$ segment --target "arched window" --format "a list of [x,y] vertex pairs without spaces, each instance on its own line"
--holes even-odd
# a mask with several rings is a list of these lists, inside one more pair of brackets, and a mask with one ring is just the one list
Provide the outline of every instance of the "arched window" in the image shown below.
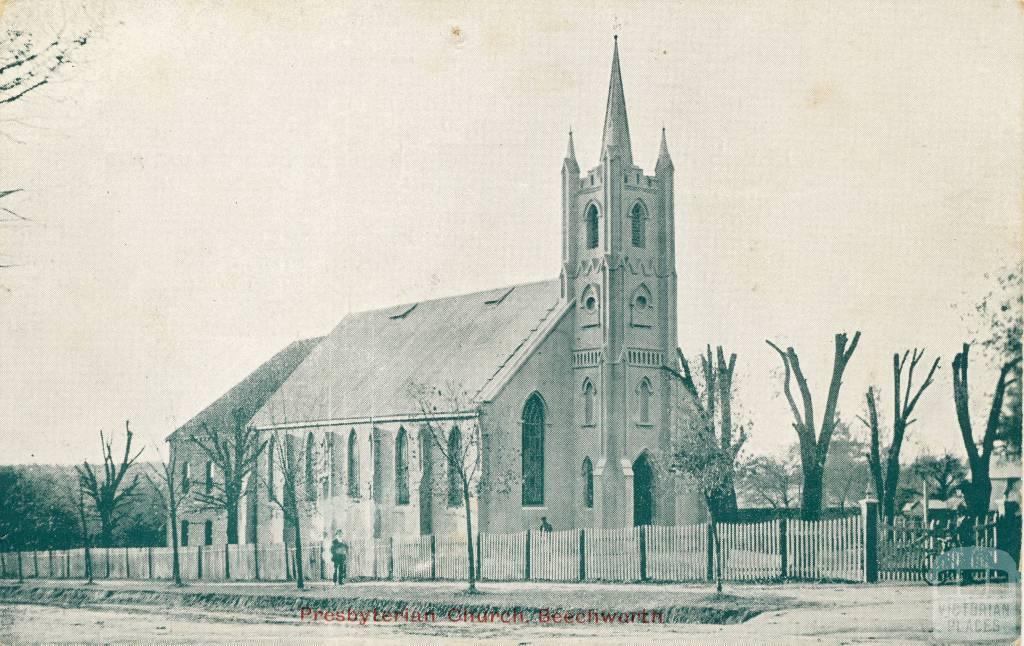
[[586,508],[592,508],[594,501],[594,493],[593,470],[592,463],[589,457],[585,457],[582,466],[582,474],[584,490],[584,503]]
[[276,441],[274,436],[271,436],[267,445],[267,484],[268,490],[272,496],[275,495],[275,459]]
[[334,468],[334,434],[329,432],[325,435],[325,454],[324,452],[325,465],[324,474],[321,479],[322,489],[322,497],[326,499],[332,494],[332,484]]
[[213,524],[212,520],[206,520],[204,524],[204,544],[208,546],[213,545]]
[[544,448],[545,416],[544,403],[538,393],[533,393],[527,400],[524,408],[522,420],[522,475],[523,481],[522,502],[524,506],[535,506],[544,504]]
[[646,243],[646,223],[647,213],[645,208],[642,203],[638,201],[634,205],[631,211],[630,216],[632,223],[632,246],[640,248],[644,248]]
[[457,426],[450,431],[447,445],[448,459],[448,506],[453,507],[457,507],[461,506],[463,501],[462,488],[462,483],[460,471],[462,456],[462,445],[461,432]]
[[317,497],[316,476],[316,470],[315,465],[316,461],[315,444],[314,436],[311,431],[307,436],[305,449],[306,453],[305,468],[305,491],[307,500],[311,501],[315,501]]
[[331,461],[332,465],[331,480],[331,495],[336,496],[341,495],[343,478],[342,468],[343,462],[342,450],[343,444],[339,436],[335,433],[330,433],[331,452],[332,456]]
[[212,492],[214,483],[214,464],[212,461],[208,461],[205,466],[205,492],[208,494]]
[[355,498],[359,496],[359,457],[357,436],[355,429],[352,429],[349,436],[347,450],[347,487],[349,496]]
[[585,379],[583,386],[584,412],[584,425],[594,425],[594,415],[595,389],[590,379]]
[[183,547],[187,547],[189,543],[189,521],[183,519],[180,523],[180,529],[179,544]]
[[409,504],[409,481],[408,476],[409,464],[409,455],[407,434],[405,428],[400,428],[396,439],[395,450],[395,475],[396,505],[405,505]]
[[641,381],[637,388],[638,398],[638,421],[645,424],[650,422],[650,400],[653,392],[650,381],[645,376]]
[[182,479],[181,486],[181,490],[183,494],[187,494],[190,490],[191,486],[190,465],[187,461],[183,466],[181,475]]
[[599,243],[599,214],[596,204],[591,204],[588,208],[585,215],[586,237],[587,248],[592,249],[597,248]]

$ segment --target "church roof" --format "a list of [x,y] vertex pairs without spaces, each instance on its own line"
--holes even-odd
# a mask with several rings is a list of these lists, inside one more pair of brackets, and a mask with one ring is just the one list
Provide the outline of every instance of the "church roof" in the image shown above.
[[420,406],[412,389],[418,387],[446,389],[452,386],[476,401],[483,390],[490,392],[529,351],[532,343],[564,314],[565,303],[560,303],[560,285],[558,279],[356,313],[348,314],[266,402],[250,423],[259,427],[362,420],[420,414]]
[[233,428],[233,412],[240,408],[247,423],[309,354],[316,345],[323,337],[315,337],[291,343],[253,371],[240,382],[172,433],[171,437],[180,433],[190,434],[201,430],[204,424],[210,427],[226,430]]

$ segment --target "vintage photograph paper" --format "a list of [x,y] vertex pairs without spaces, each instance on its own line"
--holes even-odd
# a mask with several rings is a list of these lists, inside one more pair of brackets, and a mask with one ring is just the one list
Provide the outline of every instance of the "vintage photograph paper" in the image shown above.
[[1020,643],[1022,220],[1024,213],[1024,4],[1015,0],[403,2],[229,0],[0,0],[0,643],[816,643]]

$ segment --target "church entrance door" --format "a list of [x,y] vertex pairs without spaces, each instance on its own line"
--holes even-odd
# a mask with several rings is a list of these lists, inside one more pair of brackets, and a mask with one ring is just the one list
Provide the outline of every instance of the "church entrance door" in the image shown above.
[[642,453],[633,464],[633,494],[634,526],[651,525],[653,518],[653,471],[646,453]]

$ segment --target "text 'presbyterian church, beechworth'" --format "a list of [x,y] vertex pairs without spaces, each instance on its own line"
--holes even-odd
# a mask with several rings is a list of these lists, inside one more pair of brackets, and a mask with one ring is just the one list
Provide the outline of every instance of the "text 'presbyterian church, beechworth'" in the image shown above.
[[[672,395],[677,337],[673,167],[663,131],[653,175],[634,164],[617,44],[614,48],[599,164],[580,174],[571,133],[562,169],[562,264],[560,278],[347,315],[328,335],[289,345],[168,437],[182,474],[194,488],[210,487],[220,473],[192,438],[216,427],[225,435],[239,422],[273,438],[259,459],[259,478],[249,478],[236,529],[240,543],[291,542],[281,511],[268,500],[267,487],[281,487],[279,452],[288,444],[301,448],[305,465],[301,489],[304,535],[313,541],[340,529],[350,538],[465,533],[465,516],[461,493],[443,453],[431,438],[430,427],[453,449],[468,441],[480,448],[483,482],[505,482],[507,487],[485,486],[470,500],[479,532],[509,532],[538,527],[542,515],[557,529],[675,524],[704,518],[699,495],[655,469],[656,458],[669,448],[675,412]],[[182,543],[222,544],[226,539],[224,512],[192,509],[181,516]],[[458,404],[425,406],[416,394],[454,387],[465,396]]]

